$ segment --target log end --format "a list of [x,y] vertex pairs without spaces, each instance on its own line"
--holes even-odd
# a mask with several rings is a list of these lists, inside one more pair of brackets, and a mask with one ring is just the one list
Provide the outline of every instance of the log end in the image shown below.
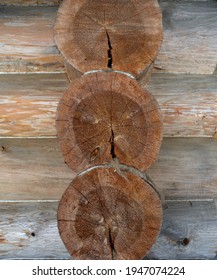
[[161,227],[162,219],[162,211],[161,202],[157,194],[151,186],[139,177],[127,171],[119,173],[111,168],[96,168],[75,178],[66,190],[61,199],[58,209],[58,226],[60,235],[70,255],[75,259],[142,259],[148,252],[158,236]]
[[66,162],[73,171],[80,172],[92,166],[102,164],[106,164],[115,158],[122,164],[132,166],[143,171],[147,169],[155,160],[158,154],[160,148],[162,137],[162,121],[159,107],[154,97],[147,91],[141,88],[135,80],[123,74],[112,72],[97,72],[82,76],[82,77],[72,84],[70,84],[68,89],[64,94],[59,104],[56,123],[57,129],[57,133],[63,155]]

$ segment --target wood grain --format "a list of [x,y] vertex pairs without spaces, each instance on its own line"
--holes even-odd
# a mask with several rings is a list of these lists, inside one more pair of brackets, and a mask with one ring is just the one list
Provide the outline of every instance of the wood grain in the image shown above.
[[158,57],[155,64],[156,68],[155,69],[162,72],[177,73],[206,74],[211,74],[215,71],[217,63],[216,57],[217,45],[216,41],[217,35],[216,23],[217,13],[217,2],[189,2],[177,1],[165,2],[161,2],[161,7],[163,14],[164,40]]
[[1,5],[5,5],[22,6],[51,6],[58,5],[63,1],[61,0],[1,0],[0,6]]
[[55,13],[58,7],[8,7],[0,6],[0,35],[1,39],[0,68],[0,72],[3,73],[7,72],[12,73],[16,72],[20,73],[33,72],[60,72],[64,70],[63,60],[56,47],[53,36],[53,28],[55,20]]
[[139,176],[128,171],[121,170],[118,172],[113,168],[100,167],[93,169],[75,177],[64,193],[60,201],[57,214],[59,233],[68,251],[73,258],[78,259],[141,259],[145,256],[158,237],[162,222],[162,208],[160,199],[158,195],[149,183],[143,180]]
[[[0,139],[0,160],[1,164],[0,173],[0,200],[22,200],[37,199],[42,200],[59,199],[75,175],[65,164],[56,139]],[[204,199],[217,197],[217,160],[217,144],[216,140],[208,138],[164,138],[158,159],[154,165],[147,172],[160,191],[163,191],[167,199]]]
[[[0,259],[69,259],[70,257],[61,241],[57,228],[56,216],[57,206],[57,202],[44,203],[32,202],[28,203],[0,203],[1,220],[0,221]],[[186,201],[168,201],[167,207],[164,211],[164,220],[160,236],[150,252],[147,258],[152,259],[216,259],[217,235],[216,226],[217,228],[217,215],[216,204],[212,201],[200,201],[196,202]]]
[[60,98],[67,86],[66,80],[64,76],[48,75],[42,74],[44,75],[13,75],[13,82],[11,82],[11,76],[0,75],[1,86],[0,93],[0,135],[15,136],[19,136],[23,137],[27,136],[31,137],[50,136],[56,135],[55,122],[55,116],[58,102]]
[[164,129],[164,136],[176,137],[191,136],[195,137],[200,136],[213,136],[216,134],[217,112],[217,78],[213,75],[187,75],[158,74],[152,75],[152,79],[147,88],[156,98],[159,103],[163,115]]
[[202,202],[180,201],[171,201],[167,203],[167,207],[164,211],[164,221],[160,236],[149,255],[149,259],[217,259],[216,249],[217,245],[216,231],[217,227],[217,214],[216,203],[213,201]]
[[75,175],[65,164],[57,144],[57,141],[53,139],[0,139],[0,160],[1,164],[0,175],[0,200],[7,200],[16,199],[21,200],[36,199],[59,199],[62,194],[69,183]]
[[[216,61],[217,44],[216,41],[217,36],[216,31],[217,1],[180,1],[161,1],[160,4],[163,12],[164,36],[162,47],[155,65],[155,72],[185,73],[198,74],[211,74],[215,72],[217,62]],[[58,7],[6,7],[2,6],[0,9],[0,26],[1,45],[0,64],[0,72],[6,73],[27,72],[64,72],[63,59],[59,54],[55,45],[53,37],[53,30],[56,14]]]
[[61,53],[69,63],[82,73],[95,69],[105,70],[109,68],[130,73],[136,76],[144,72],[153,62],[158,54],[162,39],[162,18],[160,8],[157,0],[136,1],[126,0],[128,1],[114,0],[107,1],[101,0],[64,0],[58,11],[56,23],[54,29],[56,43]]
[[158,104],[153,96],[146,90],[139,86],[138,82],[126,75],[116,72],[97,72],[84,75],[73,83],[71,83],[61,99],[58,107],[56,120],[57,134],[65,161],[72,170],[78,172],[98,164],[105,164],[116,158],[119,163],[134,167],[140,170],[146,170],[155,160],[159,152],[162,138],[162,120]]
[[[11,75],[0,75],[0,81],[1,85],[0,92],[0,137],[31,137],[56,136],[55,122],[57,105],[63,93],[67,87],[67,81],[65,75],[61,74],[46,75],[13,75],[13,83],[11,83]],[[161,74],[154,74],[150,83],[147,88],[156,98],[160,106],[163,118],[164,132],[164,136],[188,137],[215,136],[217,131],[217,105],[216,101],[217,95],[217,78],[213,75],[204,76],[200,75],[183,75]]]

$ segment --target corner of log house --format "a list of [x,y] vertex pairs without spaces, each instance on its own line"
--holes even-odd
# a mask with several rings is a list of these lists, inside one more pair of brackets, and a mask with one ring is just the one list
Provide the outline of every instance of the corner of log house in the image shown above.
[[[70,170],[64,162],[57,139],[55,124],[57,105],[68,85],[64,62],[55,43],[53,31],[57,12],[61,1],[57,0],[42,1],[30,0],[5,0],[0,2],[0,31],[1,43],[0,66],[0,160],[1,164],[0,175],[0,259],[69,259],[70,257],[59,236],[56,219],[57,207],[63,193],[76,174]],[[150,82],[146,85],[146,81],[141,79],[140,86],[150,91],[159,103],[163,117],[164,135],[160,152],[156,161],[147,171],[147,176],[151,178],[165,197],[164,217],[162,227],[156,242],[147,255],[147,259],[216,259],[217,237],[217,160],[216,138],[217,128],[217,110],[216,106],[217,90],[216,68],[217,38],[216,24],[217,12],[217,1],[173,1],[159,0],[162,13],[164,36],[160,51],[154,65]],[[79,76],[80,72],[74,73],[69,71],[72,79]]]

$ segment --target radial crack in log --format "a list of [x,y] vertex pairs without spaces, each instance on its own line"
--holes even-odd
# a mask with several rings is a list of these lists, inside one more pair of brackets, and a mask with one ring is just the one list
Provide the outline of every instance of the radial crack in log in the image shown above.
[[112,258],[113,260],[116,259],[116,254],[115,247],[111,231],[110,226],[108,230],[109,237],[109,241],[111,249]]
[[109,46],[108,51],[108,62],[107,66],[108,68],[112,68],[113,63],[112,54],[112,47],[109,35],[107,30],[106,29],[106,33],[108,41],[108,48]]
[[[162,209],[161,202],[158,195],[150,185],[138,176],[128,171],[124,171],[123,175],[118,173],[112,168],[100,167],[85,172],[74,179],[64,193],[59,204],[57,218],[60,235],[70,255],[75,259],[142,259],[148,252],[158,236],[161,227],[162,219]],[[89,201],[83,199],[84,195]],[[75,190],[79,189],[80,193]]]
[[160,148],[162,137],[162,121],[158,104],[152,95],[148,92],[140,87],[136,81],[123,74],[112,72],[97,72],[95,73],[87,74],[83,76],[70,86],[63,96],[59,104],[56,123],[57,129],[57,133],[61,148],[65,161],[72,170],[80,172],[94,165],[110,163],[112,159],[117,158],[119,163],[134,167],[142,171],[146,170],[155,160],[158,154]]
[[[130,0],[112,0],[108,1],[104,0],[64,0],[58,11],[55,27],[55,40],[57,45],[67,62],[80,72],[84,73],[88,71],[97,69],[104,70],[111,67],[115,70],[122,71],[130,73],[136,77],[145,72],[156,58],[160,48],[162,40],[162,15],[157,0],[140,0],[136,1]],[[107,35],[105,37],[105,29]]]
[[114,135],[113,129],[111,129],[111,137],[110,141],[111,145],[111,155],[113,159],[116,158],[115,151]]

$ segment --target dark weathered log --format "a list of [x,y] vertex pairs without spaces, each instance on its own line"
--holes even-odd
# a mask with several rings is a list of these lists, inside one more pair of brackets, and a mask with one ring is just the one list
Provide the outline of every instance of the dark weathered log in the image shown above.
[[146,170],[154,161],[158,154],[162,138],[162,121],[157,102],[151,94],[145,90],[141,88],[135,80],[119,73],[111,72],[97,72],[83,76],[74,83],[70,85],[60,101],[57,114],[57,132],[62,152],[66,162],[73,171],[81,171],[91,166],[108,163],[115,158],[121,163],[135,167],[141,170]]
[[112,168],[96,168],[75,178],[64,193],[60,202],[58,209],[58,226],[61,237],[65,245],[71,256],[76,259],[142,259],[147,253],[156,239],[159,233],[162,221],[162,209],[159,197],[152,187],[138,176],[126,171],[117,171]]
[[130,0],[125,1],[121,0],[112,0],[108,1],[104,0],[64,0],[59,10],[55,27],[55,39],[59,49],[67,61],[77,69],[83,73],[90,70],[111,68],[122,71],[129,72],[136,76],[142,74],[153,62],[158,54],[162,39],[162,17],[157,0],[138,0],[134,1]]

